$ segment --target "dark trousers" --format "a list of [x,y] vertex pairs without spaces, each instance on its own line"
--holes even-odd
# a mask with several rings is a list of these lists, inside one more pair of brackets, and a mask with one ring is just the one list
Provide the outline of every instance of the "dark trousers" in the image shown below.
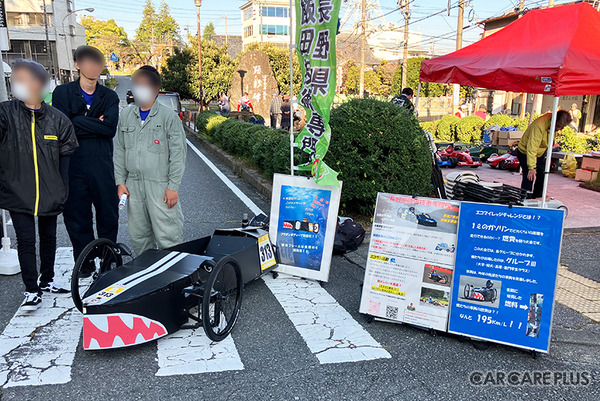
[[[93,207],[96,213],[96,229],[98,238],[106,238],[116,243],[118,229],[118,197],[114,177],[114,170],[112,158],[112,149],[108,150],[103,149],[97,150],[107,154],[100,156],[93,154],[93,149],[89,149],[91,144],[83,140],[80,147],[70,161],[69,180],[69,196],[64,208],[64,220],[73,248],[73,254],[76,261],[87,244],[95,239],[93,223]],[[97,145],[102,146],[102,141]]]
[[[35,293],[39,293],[36,251],[35,219],[33,215],[22,213],[11,212],[10,214],[16,234],[17,241],[18,257],[21,269],[22,277],[27,292]],[[40,244],[40,282],[47,283],[51,282],[54,277],[54,268],[56,245],[57,216],[38,216],[38,228]]]
[[530,192],[533,190],[532,198],[537,198],[542,197],[543,193],[543,188],[544,182],[546,158],[545,155],[537,158],[536,167],[536,176],[535,183],[529,180],[527,176],[529,170],[527,164],[527,155],[523,153],[519,150],[517,150],[517,156],[521,167],[522,173],[522,178],[521,189],[524,189]]
[[270,124],[271,128],[276,129],[278,124],[281,120],[281,116],[283,116],[279,113],[275,113],[277,114],[270,114]]

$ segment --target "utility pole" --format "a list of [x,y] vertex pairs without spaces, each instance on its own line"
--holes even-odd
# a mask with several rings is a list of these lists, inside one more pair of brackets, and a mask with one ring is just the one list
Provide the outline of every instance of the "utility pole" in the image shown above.
[[202,0],[194,0],[197,10],[197,27],[198,57],[199,79],[199,89],[200,111],[204,110],[203,109],[203,91],[202,62],[202,45],[201,40],[202,42],[201,29],[201,19],[200,8],[202,4]]
[[361,21],[362,28],[361,31],[361,61],[360,66],[359,89],[359,96],[362,97],[364,96],[365,84],[365,63],[366,41],[366,5],[367,7],[366,0],[362,0],[361,13],[362,14]]
[[228,45],[228,18],[227,14],[224,15],[225,23],[225,43],[227,47]]
[[409,10],[410,0],[398,0],[399,8],[404,8],[404,49],[402,67],[402,76],[401,83],[402,89],[407,88],[407,81],[408,59],[408,53],[409,31],[410,9]]
[[46,0],[43,0],[44,21],[45,29],[45,33],[46,51],[49,56],[51,66],[50,69],[50,75],[54,81],[55,75],[55,69],[54,56],[50,45],[49,34],[49,20],[47,11]]
[[[456,50],[460,50],[462,48],[463,28],[464,18],[465,0],[459,0],[458,9],[458,20],[456,42]],[[459,107],[460,95],[460,85],[454,83],[453,88],[453,114],[457,112]]]

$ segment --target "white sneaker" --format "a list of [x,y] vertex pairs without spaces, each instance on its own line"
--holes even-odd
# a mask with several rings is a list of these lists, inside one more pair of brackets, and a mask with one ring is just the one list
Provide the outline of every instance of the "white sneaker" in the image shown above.
[[55,282],[46,283],[42,283],[40,282],[39,286],[41,290],[41,291],[59,294],[65,294],[70,293],[70,290],[63,288],[62,286]]
[[40,295],[36,293],[24,292],[25,298],[21,306],[22,310],[32,311],[37,310],[40,306],[42,299]]

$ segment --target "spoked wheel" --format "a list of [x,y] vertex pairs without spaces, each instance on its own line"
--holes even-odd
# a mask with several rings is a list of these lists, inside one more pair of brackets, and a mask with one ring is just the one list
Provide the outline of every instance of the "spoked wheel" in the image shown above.
[[202,306],[202,324],[206,334],[212,341],[221,341],[229,335],[233,328],[239,315],[242,299],[243,282],[241,270],[239,265],[235,259],[230,257],[225,257],[219,261],[211,273],[204,287]]
[[120,246],[107,239],[101,238],[93,241],[86,246],[78,258],[72,273],[71,282],[71,293],[74,304],[79,311],[82,311],[82,299],[93,283],[101,274],[118,267],[123,264],[122,256],[123,252]]
[[469,299],[470,294],[471,290],[471,286],[468,284],[467,283],[464,287],[464,289],[463,294],[465,299]]

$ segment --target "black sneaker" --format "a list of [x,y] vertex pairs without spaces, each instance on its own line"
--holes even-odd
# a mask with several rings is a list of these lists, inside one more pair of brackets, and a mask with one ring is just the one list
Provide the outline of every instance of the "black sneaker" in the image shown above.
[[92,275],[96,270],[96,265],[94,261],[90,261],[90,263],[81,267],[79,275],[80,278],[87,278],[92,276]]
[[21,309],[28,311],[33,311],[37,310],[40,306],[42,299],[40,294],[36,293],[24,292],[25,298],[21,306]]
[[70,293],[70,290],[68,290],[64,288],[55,282],[45,283],[40,282],[40,287],[41,291],[53,293],[58,294],[65,294]]

